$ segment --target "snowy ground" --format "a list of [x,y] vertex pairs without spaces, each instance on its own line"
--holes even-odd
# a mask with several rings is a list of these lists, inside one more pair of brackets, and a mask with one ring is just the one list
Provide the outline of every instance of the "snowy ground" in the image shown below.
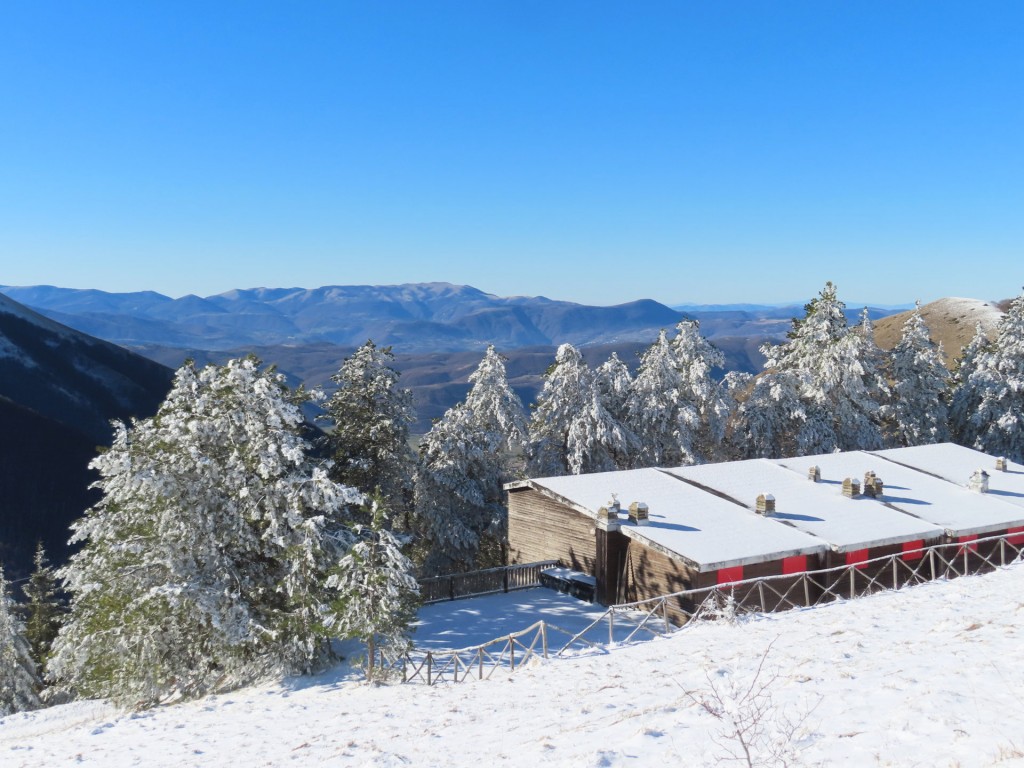
[[[716,688],[727,699],[730,682],[747,689],[766,650],[761,723],[774,726],[806,714],[806,728],[793,743],[800,764],[928,766],[1024,765],[1024,566],[1000,572],[872,596],[819,608],[760,617],[742,624],[701,623],[670,637],[613,649],[609,654],[554,660],[487,681],[427,688],[421,685],[371,687],[358,683],[344,667],[315,679],[297,679],[137,714],[121,714],[101,703],[85,702],[0,719],[0,766],[218,766],[347,765],[585,766],[716,765],[736,743],[723,735],[721,723],[692,702]],[[451,603],[450,610],[464,611],[469,603]]]

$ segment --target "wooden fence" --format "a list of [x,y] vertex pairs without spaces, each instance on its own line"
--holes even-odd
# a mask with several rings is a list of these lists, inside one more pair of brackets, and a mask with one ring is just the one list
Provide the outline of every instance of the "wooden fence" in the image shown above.
[[421,599],[424,604],[496,593],[506,592],[540,586],[540,575],[543,570],[557,566],[558,561],[544,561],[532,563],[506,566],[477,571],[427,578],[419,581]]
[[[725,614],[741,614],[809,607],[874,592],[989,571],[1024,561],[1024,538],[1019,535],[985,537],[966,543],[935,545],[850,565],[796,574],[763,577],[682,592],[610,607],[582,631],[573,633],[542,620],[523,630],[478,646],[450,651],[412,651],[391,657],[382,652],[378,661],[382,668],[389,668],[405,682],[435,683],[487,679],[497,670],[515,671],[531,660],[584,652],[608,653],[606,646],[667,635],[691,625],[696,620],[717,618]],[[684,598],[696,608],[691,612],[681,611],[678,598]],[[537,575],[554,563],[534,563]],[[686,619],[681,625],[673,622],[682,613]]]

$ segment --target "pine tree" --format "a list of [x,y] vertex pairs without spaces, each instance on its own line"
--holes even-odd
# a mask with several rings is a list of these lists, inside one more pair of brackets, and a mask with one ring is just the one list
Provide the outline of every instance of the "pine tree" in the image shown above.
[[795,319],[787,342],[780,345],[766,345],[761,349],[766,358],[765,370],[789,371],[799,377],[805,416],[797,439],[806,454],[838,450],[876,449],[882,446],[880,404],[873,396],[873,381],[878,378],[865,364],[865,343],[860,334],[850,333],[844,313],[845,305],[838,299],[835,286],[829,281],[819,295],[807,305],[805,318]]
[[731,428],[731,443],[735,458],[777,458],[807,453],[802,443],[807,417],[806,407],[802,397],[803,384],[798,374],[790,371],[769,371],[760,375],[753,380],[745,400],[736,409]]
[[981,379],[972,380],[972,376],[991,352],[992,346],[981,324],[977,323],[973,339],[962,348],[951,376],[949,402],[949,429],[954,441],[966,446],[974,445],[979,436],[979,430],[972,418],[980,407],[982,394]]
[[980,396],[980,401],[969,419],[974,447],[993,455],[1003,456],[1017,462],[1024,462],[1024,292],[1011,305],[998,324],[996,338],[990,351],[979,356],[974,372],[970,374],[968,383]]
[[423,521],[430,544],[430,552],[425,563],[425,570],[429,575],[473,570],[476,566],[484,535],[493,521],[493,513],[487,501],[487,491],[480,479],[482,468],[490,460],[486,453],[486,442],[474,433],[471,416],[463,403],[459,403],[444,414],[420,442],[420,455],[415,484],[415,505],[417,517]]
[[377,653],[383,650],[388,656],[407,651],[411,643],[409,637],[416,612],[419,589],[412,561],[403,553],[401,543],[388,529],[385,510],[379,500],[372,503],[371,524],[354,526],[355,541],[327,579],[326,586],[336,593],[326,621],[327,627],[343,638],[355,638],[364,642],[367,649],[367,679],[374,680],[385,675],[385,669],[376,665]]
[[16,614],[13,602],[8,593],[8,586],[1,567],[0,570],[0,717],[17,712],[39,708],[41,704],[37,691],[39,683],[36,666],[32,659],[29,645],[24,635],[24,629]]
[[625,406],[632,383],[632,377],[626,364],[619,359],[617,353],[613,352],[609,359],[597,368],[595,372],[595,380],[602,404],[605,408],[616,420],[623,422],[625,418]]
[[521,401],[508,384],[503,360],[491,345],[475,372],[470,377],[471,387],[464,402],[446,412],[421,442],[421,453],[416,475],[416,508],[418,517],[425,521],[431,549],[426,565],[429,572],[464,570],[503,562],[507,527],[507,505],[503,485],[520,473],[527,432],[526,417]]
[[892,403],[885,411],[890,427],[890,443],[898,447],[949,441],[947,408],[945,404],[948,387],[949,374],[942,362],[941,347],[933,343],[917,302],[916,308],[903,326],[901,338],[891,352],[890,369],[893,382]]
[[336,484],[307,458],[308,445],[300,433],[303,416],[281,377],[252,358],[197,370],[190,361],[177,372],[172,389],[154,417],[127,425],[116,423],[114,445],[91,463],[102,477],[95,485],[104,495],[73,527],[73,541],[83,545],[59,573],[72,597],[70,613],[54,644],[49,671],[62,689],[85,696],[109,697],[128,705],[145,705],[176,696],[195,696],[279,674],[307,671],[325,659],[326,641],[323,621],[325,572],[341,557],[345,531],[341,517],[346,505],[363,500],[355,490]]
[[860,324],[855,328],[862,341],[861,361],[864,372],[863,378],[865,389],[869,397],[880,406],[879,416],[889,402],[893,394],[890,389],[887,379],[887,372],[889,368],[889,357],[876,343],[873,321],[871,319],[868,308],[864,307],[860,316]]
[[677,334],[672,340],[671,345],[682,379],[682,386],[679,391],[680,400],[695,408],[698,418],[690,450],[694,461],[707,461],[716,457],[723,439],[729,413],[729,405],[726,394],[712,375],[712,369],[724,367],[725,361],[724,354],[700,334],[699,322],[695,320],[683,320],[677,326]]
[[679,365],[676,353],[664,329],[656,340],[643,354],[626,403],[626,423],[641,444],[633,466],[675,466],[694,462],[694,442],[700,419],[698,406],[683,396],[689,386]]
[[28,581],[22,589],[26,599],[22,612],[24,618],[25,636],[30,645],[34,659],[42,667],[45,663],[66,611],[66,606],[60,598],[57,580],[41,542],[38,542],[34,560],[34,569]]
[[543,387],[535,406],[530,426],[529,473],[535,476],[551,476],[613,470],[629,465],[636,447],[636,438],[609,413],[602,403],[593,372],[587,366],[579,352],[571,344],[563,344],[558,348],[554,365],[546,373]]
[[400,374],[394,367],[394,356],[390,347],[378,348],[371,339],[344,361],[332,380],[339,386],[323,406],[327,417],[334,425],[327,438],[334,462],[331,472],[332,480],[356,488],[368,494],[378,493],[398,517],[407,510],[411,502],[414,455],[409,445],[409,427],[414,420],[411,392],[398,386]]

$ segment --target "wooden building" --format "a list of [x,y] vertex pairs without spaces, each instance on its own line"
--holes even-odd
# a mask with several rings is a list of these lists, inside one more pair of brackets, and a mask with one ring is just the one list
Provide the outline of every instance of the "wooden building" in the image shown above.
[[[826,569],[851,565],[857,568],[853,586],[858,592],[895,586],[909,574],[905,571],[891,572],[883,562],[870,562],[896,553],[909,561],[920,559],[922,548],[943,541],[944,530],[935,524],[907,514],[880,501],[881,480],[868,474],[862,481],[843,483],[847,478],[836,481],[821,476],[820,466],[810,457],[801,471],[794,471],[773,461],[761,459],[675,468],[666,471],[755,511],[758,497],[773,496],[772,510],[763,514],[772,520],[798,529],[821,539],[829,546],[821,566]],[[832,586],[826,579],[821,585]]]
[[[870,561],[895,554],[908,566],[919,562],[937,544],[955,544],[940,551],[962,555],[965,568],[954,567],[936,576],[983,570],[1001,541],[1024,546],[1024,467],[957,446],[946,444],[871,452],[855,451],[772,461],[756,460],[666,469],[655,468],[525,480],[508,485],[510,563],[552,560],[594,577],[596,599],[605,604],[622,603],[765,576],[784,576],[844,566],[850,594],[889,587],[908,577],[911,570]],[[816,581],[824,590],[833,587],[824,576]],[[680,599],[675,608],[691,610],[695,607]],[[990,536],[1003,537],[996,543],[978,541]],[[786,578],[772,583],[785,592]],[[805,599],[812,603],[818,596],[808,593]],[[762,607],[774,608],[769,598]]]
[[[605,604],[628,602],[760,576],[788,574],[820,568],[827,550],[826,543],[794,528],[779,524],[662,471],[647,469],[526,480],[508,485],[510,562],[523,562],[552,559],[596,577],[596,599]],[[678,607],[690,611],[694,606],[680,600]]]
[[[1008,489],[1017,483],[1012,467],[1001,476],[996,469],[996,458],[951,444],[934,445],[869,452],[856,451],[780,460],[779,463],[798,472],[806,472],[809,466],[819,466],[823,483],[840,485],[845,478],[870,471],[883,481],[883,492],[877,500],[908,515],[935,525],[943,530],[942,543],[962,545],[961,553],[966,557],[963,570],[973,572],[986,569],[985,560],[992,560],[999,543],[995,541],[977,543],[979,539],[998,537],[1020,543],[1024,534],[1024,488],[1017,492]],[[971,480],[981,472],[987,473],[985,487],[978,481]],[[991,477],[997,477],[998,492],[992,493]],[[955,568],[941,575],[956,575],[959,571]]]

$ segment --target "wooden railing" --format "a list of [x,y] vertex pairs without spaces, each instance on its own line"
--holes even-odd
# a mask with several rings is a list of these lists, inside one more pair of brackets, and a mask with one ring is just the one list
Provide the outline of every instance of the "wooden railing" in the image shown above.
[[[887,590],[993,570],[1024,561],[1024,541],[1017,535],[980,538],[972,542],[935,545],[853,564],[798,574],[763,577],[698,589],[686,590],[655,598],[611,606],[582,631],[573,633],[542,620],[523,630],[477,646],[452,651],[412,651],[391,657],[382,651],[378,664],[392,670],[405,681],[431,684],[489,678],[498,668],[512,672],[532,660],[573,653],[608,653],[606,646],[666,635],[690,626],[696,620],[717,618],[727,613],[743,614],[809,607],[878,591]],[[555,565],[551,562],[509,567],[518,570],[512,582],[530,587],[530,574]],[[691,611],[679,607],[682,602],[694,606]],[[556,636],[562,642],[551,643]]]
[[483,570],[422,579],[419,582],[421,599],[424,604],[536,587],[540,585],[540,575],[543,570],[559,565],[557,561],[544,561],[532,563],[521,564],[499,567]]

